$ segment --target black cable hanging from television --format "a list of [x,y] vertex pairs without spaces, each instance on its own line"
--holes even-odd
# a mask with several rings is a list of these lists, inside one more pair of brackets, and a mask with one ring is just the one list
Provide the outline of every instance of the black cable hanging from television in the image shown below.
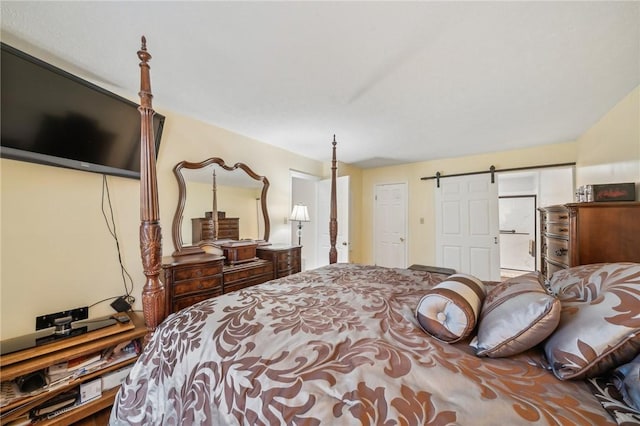
[[437,187],[440,188],[440,179],[444,178],[475,175],[478,174],[484,174],[491,173],[491,183],[495,183],[495,173],[500,172],[522,171],[545,168],[550,168],[571,166],[575,166],[576,162],[570,162],[568,163],[557,163],[553,164],[529,166],[512,168],[498,169],[493,165],[490,166],[488,170],[444,175],[438,171],[434,176],[422,177],[419,180],[430,180],[435,179]]
[[[110,234],[115,239],[116,247],[125,293],[124,297],[129,304],[133,303],[134,299],[131,295],[134,288],[133,280],[124,264],[121,253],[119,240],[117,234],[115,222],[108,184],[107,176],[103,174],[102,199],[101,208],[104,219]],[[95,304],[108,300],[115,299],[121,296],[113,296],[115,297],[107,298]],[[109,218],[105,210],[105,198],[106,200],[109,213]],[[127,280],[130,283],[131,290],[127,284]]]

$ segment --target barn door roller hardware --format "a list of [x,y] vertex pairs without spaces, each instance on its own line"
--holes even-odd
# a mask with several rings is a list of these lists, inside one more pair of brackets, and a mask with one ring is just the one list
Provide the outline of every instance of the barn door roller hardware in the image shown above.
[[491,183],[495,183],[495,173],[500,172],[520,171],[547,168],[569,166],[575,166],[575,162],[570,163],[561,163],[545,165],[539,165],[523,167],[514,168],[498,169],[493,165],[490,166],[488,170],[472,172],[454,174],[448,175],[444,175],[438,171],[434,176],[424,177],[419,178],[422,180],[428,180],[435,179],[437,187],[440,188],[440,179],[451,177],[467,176],[471,175],[491,173]]

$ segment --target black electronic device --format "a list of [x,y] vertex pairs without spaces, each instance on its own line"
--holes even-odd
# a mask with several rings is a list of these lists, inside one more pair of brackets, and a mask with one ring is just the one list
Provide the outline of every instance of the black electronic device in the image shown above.
[[22,350],[31,348],[62,340],[71,337],[77,336],[106,327],[118,324],[117,320],[111,317],[102,317],[100,318],[83,320],[81,321],[72,322],[64,327],[64,332],[61,332],[57,324],[50,328],[38,331],[34,333],[0,341],[0,355],[4,355]]
[[[140,173],[140,146],[141,122],[137,104],[1,42],[0,68],[1,90],[0,155],[5,158],[139,179]],[[165,117],[156,113],[153,120],[156,154],[160,143]]]
[[112,317],[113,318],[120,323],[125,324],[130,322],[130,317],[125,313],[119,313],[117,314],[113,314]]
[[120,297],[119,297],[110,304],[112,308],[118,312],[125,312],[130,310],[131,306],[129,302],[125,299],[126,298],[122,296]]
[[36,331],[48,328],[55,327],[55,334],[64,334],[71,329],[71,323],[83,320],[88,319],[88,307],[77,308],[68,310],[39,316],[36,317],[36,325],[35,327]]

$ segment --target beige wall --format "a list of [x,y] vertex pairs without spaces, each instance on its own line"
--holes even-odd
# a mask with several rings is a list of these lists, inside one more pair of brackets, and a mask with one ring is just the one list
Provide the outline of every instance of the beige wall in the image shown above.
[[[102,175],[3,159],[1,163],[1,248],[0,303],[1,339],[33,332],[36,316],[91,304],[108,297],[125,294],[115,244],[106,226],[101,211]],[[272,218],[288,216],[290,201],[290,168],[322,177],[324,164],[233,133],[181,115],[162,111],[167,118],[157,164],[160,210],[164,255],[173,253],[171,226],[177,202],[178,188],[171,168],[182,159],[197,162],[210,157],[221,157],[229,164],[244,162],[259,174],[269,178],[268,207]],[[139,248],[139,181],[109,176],[108,181],[123,262],[133,279],[136,310],[141,308],[140,297],[143,278]],[[290,227],[279,220],[271,220],[271,242],[290,242]],[[90,317],[113,313],[107,301],[90,309]]]
[[576,176],[576,185],[630,182],[636,182],[637,199],[640,200],[640,86],[638,86],[603,117],[590,129],[578,139],[579,149],[577,158],[578,166]]

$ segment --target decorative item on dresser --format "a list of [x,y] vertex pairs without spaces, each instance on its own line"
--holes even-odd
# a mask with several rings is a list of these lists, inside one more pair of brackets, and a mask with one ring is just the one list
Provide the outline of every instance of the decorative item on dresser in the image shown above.
[[540,208],[541,238],[541,274],[548,279],[555,271],[578,265],[608,262],[640,262],[640,202],[600,202],[598,203],[571,203]]

